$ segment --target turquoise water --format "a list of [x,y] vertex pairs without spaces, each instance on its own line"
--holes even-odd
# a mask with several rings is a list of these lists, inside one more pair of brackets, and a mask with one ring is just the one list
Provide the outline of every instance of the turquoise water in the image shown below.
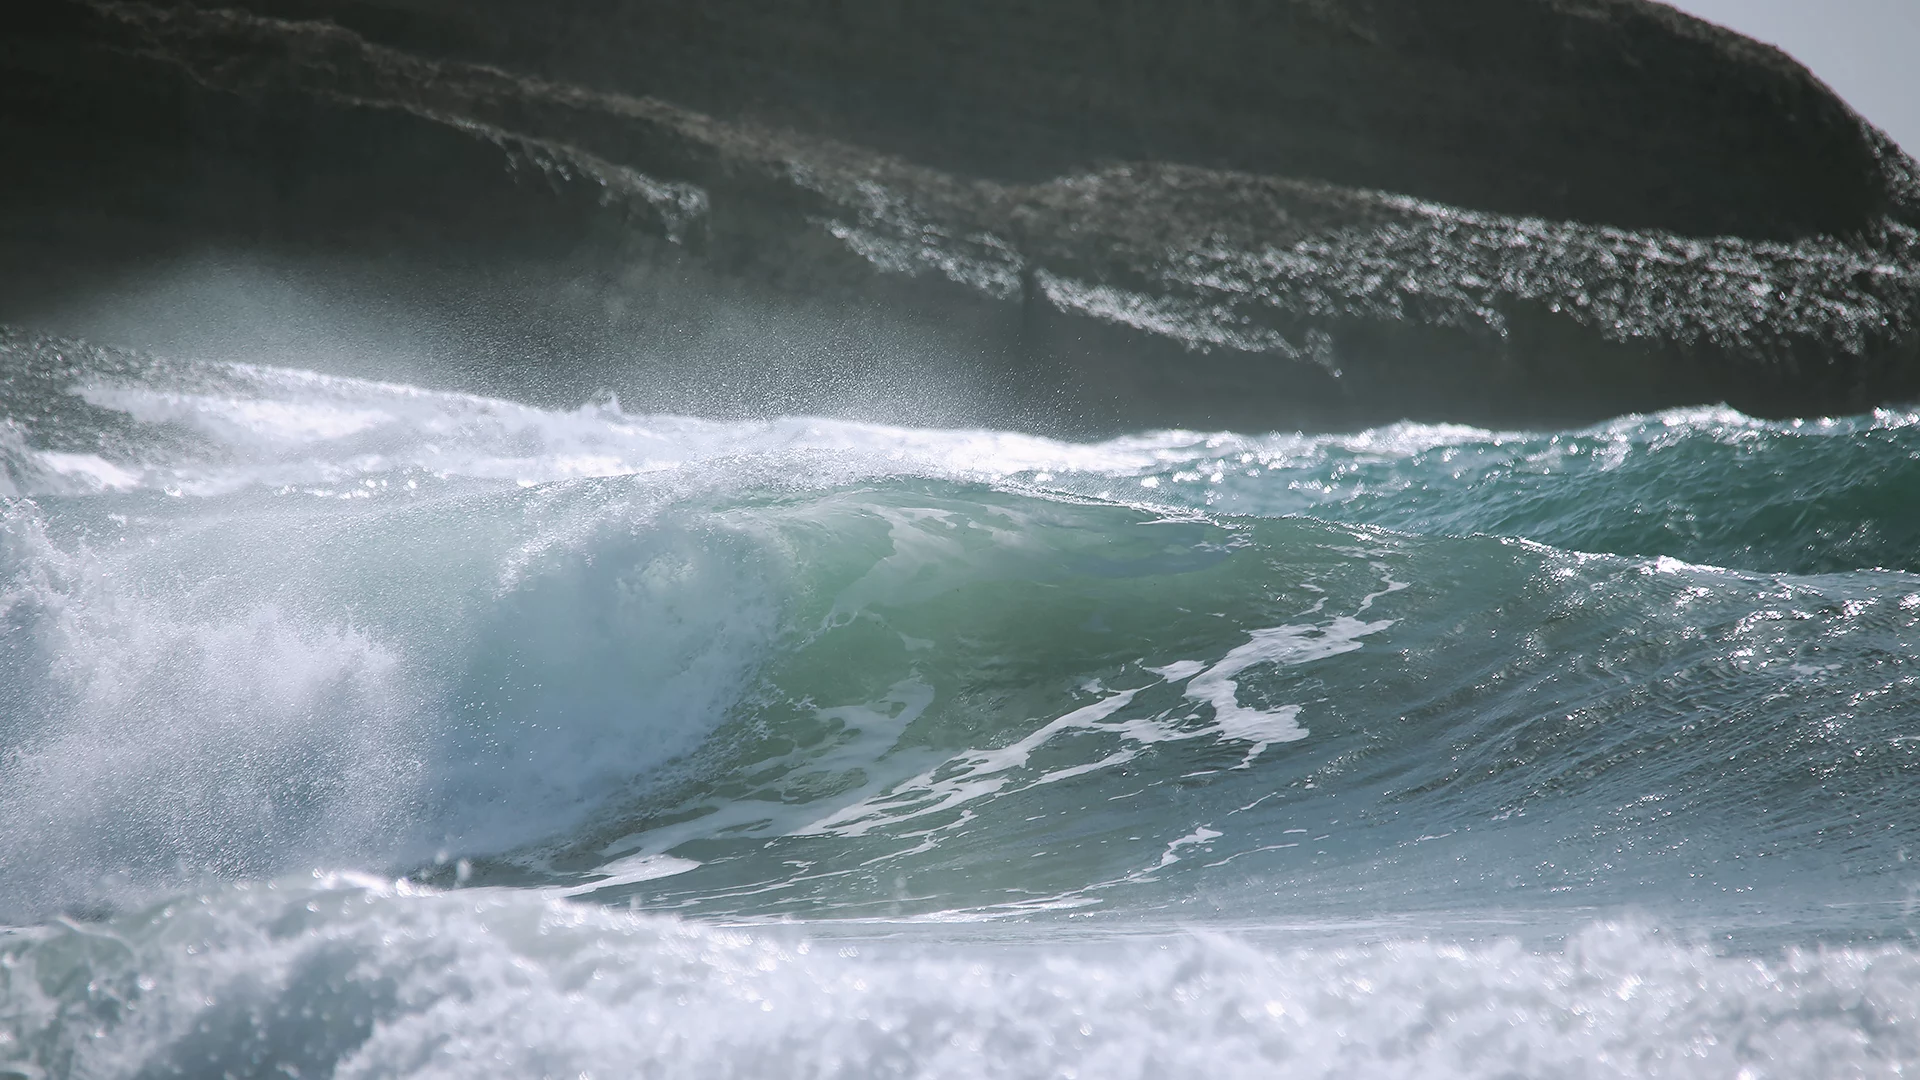
[[1512,432],[1406,425],[1341,436],[1153,431],[1086,445],[1005,432],[908,429],[797,417],[750,423],[627,414],[613,401],[566,411],[277,368],[163,362],[10,331],[0,341],[11,414],[0,434],[0,923],[0,1076],[463,1076],[1894,1075],[1920,1062],[1920,820],[1906,786],[1919,771],[1920,413],[1766,423],[1714,408],[1634,417],[1579,431]]

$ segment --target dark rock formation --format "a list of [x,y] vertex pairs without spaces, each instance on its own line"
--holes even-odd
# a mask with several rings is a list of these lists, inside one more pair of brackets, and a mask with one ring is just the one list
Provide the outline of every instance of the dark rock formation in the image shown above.
[[1570,423],[1630,410],[1722,401],[1764,416],[1853,411],[1920,392],[1920,191],[1907,158],[1783,54],[1642,0],[1215,0],[1195,4],[1006,0],[949,5],[847,0],[556,0],[231,0],[232,6],[35,0],[0,45],[0,138],[27,152],[0,179],[2,317],[31,319],[92,278],[198,248],[263,252],[332,267],[336,286],[433,328],[445,379],[557,400],[598,385],[642,406],[712,412],[820,410],[939,422],[988,422],[1084,431],[1140,426],[1335,427],[1409,418],[1503,424]]

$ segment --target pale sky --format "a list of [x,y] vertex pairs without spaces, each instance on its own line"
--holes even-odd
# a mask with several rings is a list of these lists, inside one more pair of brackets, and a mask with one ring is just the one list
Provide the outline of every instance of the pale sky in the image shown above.
[[1792,55],[1911,154],[1920,158],[1920,0],[1667,0],[1675,7],[1778,47]]

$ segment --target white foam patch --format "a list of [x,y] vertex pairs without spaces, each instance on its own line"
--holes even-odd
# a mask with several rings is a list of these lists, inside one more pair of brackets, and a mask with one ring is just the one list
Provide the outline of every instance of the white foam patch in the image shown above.
[[[1321,627],[1290,625],[1251,631],[1250,642],[1234,649],[1216,663],[1189,678],[1186,696],[1210,704],[1220,736],[1248,742],[1249,749],[1240,767],[1246,767],[1270,745],[1305,739],[1309,732],[1298,723],[1299,705],[1289,705],[1271,709],[1255,709],[1239,704],[1236,678],[1247,669],[1263,664],[1294,665],[1358,650],[1362,644],[1360,639],[1391,627],[1394,620],[1365,622],[1346,616]],[[1177,665],[1161,671],[1186,671]]]
[[[881,795],[891,785],[874,764],[893,752],[896,761],[915,761],[926,755],[894,752],[901,734],[931,706],[936,696],[932,687],[915,675],[893,685],[876,701],[817,709],[814,716],[840,727],[832,746],[797,749],[779,757],[755,762],[737,770],[745,776],[771,771],[787,773],[803,766],[807,773],[818,776],[861,775],[863,781],[828,804],[854,807]],[[813,834],[815,820],[821,816],[819,805],[808,801],[789,807],[773,801],[733,798],[680,809],[694,812],[690,820],[621,837],[601,850],[604,856],[665,853],[692,839],[716,836],[780,836]]]
[[1155,870],[1162,869],[1182,861],[1182,849],[1191,847],[1204,849],[1211,841],[1219,838],[1224,834],[1207,826],[1198,826],[1191,832],[1168,843]]
[[[881,825],[892,825],[948,810],[1001,791],[1010,781],[1009,772],[1026,764],[1034,751],[1061,734],[1077,731],[1123,731],[1137,742],[1161,741],[1152,725],[1136,732],[1133,725],[1108,727],[1104,722],[1132,701],[1139,690],[1127,690],[1109,695],[1055,719],[1018,742],[997,750],[973,751],[957,755],[887,791],[820,818],[799,831],[799,835],[860,836]],[[1133,755],[1103,759],[1100,766],[1118,764]]]
[[[1291,704],[1262,709],[1241,705],[1237,678],[1259,665],[1294,666],[1360,649],[1363,638],[1390,628],[1395,620],[1365,621],[1343,616],[1321,626],[1289,625],[1251,631],[1250,640],[1211,664],[1189,660],[1158,667],[1142,666],[1169,684],[1186,680],[1185,697],[1211,707],[1211,721],[1197,726],[1178,710],[1125,718],[1120,715],[1145,687],[1111,691],[1095,686],[1099,699],[1051,720],[1018,741],[1001,748],[966,751],[820,817],[798,831],[799,835],[862,836],[873,830],[956,811],[980,799],[1124,765],[1151,745],[1202,739],[1229,740],[1247,744],[1239,768],[1248,768],[1270,746],[1306,738],[1309,732],[1297,722],[1301,707]],[[1035,753],[1056,739],[1087,734],[1114,741],[1115,749],[1099,757],[1057,770],[1034,772],[1030,767]]]
[[0,941],[0,1070],[23,1076],[332,1075],[342,1080],[492,1076],[953,1077],[1481,1078],[1896,1077],[1920,1067],[1920,950],[1900,945],[1798,949],[1756,957],[1725,955],[1634,923],[1580,926],[1560,947],[1388,936],[1275,947],[1228,934],[1194,933],[1060,945],[953,946],[911,937],[880,943],[807,939],[788,929],[723,929],[494,889],[435,894],[360,878],[331,878],[224,890],[101,926],[59,926]]
[[1160,676],[1164,680],[1170,682],[1182,681],[1207,670],[1208,664],[1198,661],[1178,661],[1162,667],[1148,667],[1144,669]]
[[86,401],[145,422],[184,426],[212,440],[223,452],[203,460],[180,460],[147,482],[193,495],[215,495],[249,486],[337,484],[363,476],[410,470],[465,477],[537,483],[588,476],[627,475],[734,460],[743,456],[824,453],[856,457],[872,469],[984,478],[1045,471],[1099,471],[1153,467],[1152,447],[1125,443],[1082,445],[1007,432],[920,429],[799,417],[760,422],[721,422],[688,417],[627,414],[612,402],[558,412],[492,399],[284,369],[243,365],[205,365],[220,377],[190,389],[111,383],[86,384],[77,390]]
[[698,861],[659,854],[646,854],[614,860],[597,868],[594,880],[578,885],[554,890],[559,896],[578,896],[617,886],[632,885],[689,872],[702,866]]
[[141,483],[141,478],[137,473],[117,466],[94,454],[45,452],[37,456],[47,470],[58,476],[75,481],[84,489],[95,491],[129,491],[137,489]]
[[[144,384],[92,380],[75,388],[86,401],[145,422],[187,428],[213,442],[212,453],[175,451],[163,461],[67,460],[62,467],[85,479],[81,490],[165,489],[188,495],[216,495],[249,487],[351,487],[366,478],[411,473],[535,484],[573,478],[721,467],[744,458],[830,455],[864,472],[1042,484],[1111,497],[1110,483],[1129,480],[1127,492],[1181,501],[1183,488],[1213,492],[1242,475],[1285,474],[1308,501],[1359,492],[1365,481],[1347,472],[1355,464],[1393,465],[1437,453],[1456,471],[1521,463],[1551,469],[1570,454],[1589,453],[1602,468],[1690,437],[1737,443],[1760,437],[1846,436],[1859,430],[1908,426],[1914,414],[1887,411],[1849,420],[1765,422],[1722,408],[1681,410],[1619,419],[1579,432],[1548,435],[1407,422],[1338,435],[1157,431],[1080,444],[1002,431],[921,429],[803,417],[761,421],[726,421],[626,413],[614,401],[558,412],[490,398],[259,365],[191,364]],[[1407,477],[1391,476],[1376,482],[1405,485]]]

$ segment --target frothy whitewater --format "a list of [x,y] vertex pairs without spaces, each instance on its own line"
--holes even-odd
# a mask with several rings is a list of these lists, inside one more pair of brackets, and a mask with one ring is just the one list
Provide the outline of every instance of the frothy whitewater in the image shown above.
[[1899,1076],[1920,1066],[1920,711],[1920,414],[1763,423],[1723,409],[1671,412],[1556,433],[1403,425],[1343,436],[1159,431],[1083,445],[1006,432],[909,429],[795,417],[753,423],[628,414],[614,400],[566,411],[281,368],[165,361],[9,330],[0,337],[0,923],[0,1077],[789,1076]]

